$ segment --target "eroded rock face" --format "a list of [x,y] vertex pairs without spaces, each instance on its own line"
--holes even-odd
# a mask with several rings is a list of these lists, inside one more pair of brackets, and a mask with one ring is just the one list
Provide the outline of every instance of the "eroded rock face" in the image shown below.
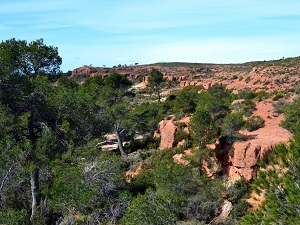
[[249,182],[256,176],[255,169],[258,160],[262,158],[266,154],[271,151],[275,145],[281,142],[287,144],[292,136],[290,132],[280,126],[280,124],[283,119],[282,115],[276,116],[278,117],[273,117],[273,110],[272,101],[268,100],[260,102],[256,105],[256,111],[252,114],[256,116],[261,116],[265,121],[265,126],[257,130],[250,132],[246,130],[239,131],[248,137],[248,141],[238,142],[234,143],[233,148],[234,149],[233,154],[228,160],[227,166],[226,168],[229,178],[233,180],[239,179],[242,177]]
[[160,145],[160,149],[170,148],[174,147],[175,140],[175,136],[177,131],[177,127],[173,122],[175,118],[174,116],[171,116],[171,118],[162,120],[158,125],[158,129],[155,131],[154,136],[155,137],[160,137],[161,139]]

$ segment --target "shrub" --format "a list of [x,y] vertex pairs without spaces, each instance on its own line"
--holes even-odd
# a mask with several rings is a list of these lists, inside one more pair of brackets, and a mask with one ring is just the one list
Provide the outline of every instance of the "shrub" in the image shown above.
[[246,127],[249,132],[250,130],[250,132],[258,129],[264,127],[265,120],[262,117],[258,116],[253,116],[247,120],[246,123]]
[[198,103],[199,97],[198,90],[199,92],[200,88],[199,86],[188,86],[177,92],[176,97],[174,101],[174,112],[178,112],[178,111],[184,114],[187,114],[194,113]]
[[[224,190],[224,186],[220,183],[218,179],[214,180],[209,180],[203,179],[203,183],[201,184],[201,188],[199,192],[192,196],[187,199],[186,205],[183,209],[183,213],[184,217],[188,220],[200,222],[205,222],[203,223],[208,224],[214,217],[220,213],[220,207],[223,201],[221,194]],[[194,223],[197,224],[199,223]]]
[[256,107],[255,103],[251,100],[247,100],[243,102],[243,107],[242,111],[243,113],[246,117],[250,117],[255,109],[256,109]]
[[281,100],[279,101],[275,104],[273,104],[274,110],[275,113],[279,114],[283,113],[286,108],[292,104],[289,102],[283,101],[285,100]]
[[157,195],[154,190],[149,190],[143,195],[139,195],[132,201],[127,210],[123,219],[124,224],[128,225],[133,224],[131,225],[140,224],[175,224],[177,217],[177,207],[174,201],[174,197],[169,195]]
[[177,124],[176,122],[176,125],[178,129],[178,130],[175,136],[175,145],[179,144],[177,143],[183,140],[188,141],[189,139],[189,135],[183,130],[188,126],[184,123],[182,123],[178,122]]
[[10,209],[6,210],[1,210],[0,213],[0,223],[3,224],[12,224],[25,225],[29,224],[29,218],[28,214],[25,209],[24,209],[17,211]]
[[274,97],[271,99],[274,101],[280,100],[279,99],[284,97],[282,93],[276,93]]
[[250,82],[251,78],[249,75],[245,80],[246,83]]
[[228,198],[227,198],[229,202],[235,203],[239,201],[239,200],[243,198],[248,197],[249,191],[249,184],[246,183],[244,179],[241,179],[236,181],[228,188],[227,193],[228,191]]
[[261,82],[259,81],[261,80],[257,80],[253,82],[253,85],[255,85]]

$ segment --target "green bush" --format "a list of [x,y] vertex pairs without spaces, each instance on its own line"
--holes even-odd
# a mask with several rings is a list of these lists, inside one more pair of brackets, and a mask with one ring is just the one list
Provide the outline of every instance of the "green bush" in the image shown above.
[[243,115],[242,112],[236,112],[238,113],[233,113],[229,114],[225,117],[223,126],[221,128],[221,140],[225,141],[227,144],[232,145],[235,141],[244,140],[245,138],[245,136],[239,133],[238,130],[239,130],[244,126],[245,122],[243,119]]
[[186,126],[184,123],[178,123],[177,125],[176,123],[178,130],[176,133],[175,138],[174,142],[175,140],[175,145],[179,144],[177,143],[183,140],[187,141],[186,142],[188,141],[190,137],[189,136],[184,130]]
[[131,203],[128,207],[122,222],[127,225],[148,224],[155,224],[159,225],[170,224],[174,224],[176,223],[178,211],[176,202],[174,202],[174,196],[168,195],[157,195],[154,190],[149,190],[143,195],[138,195]]
[[176,97],[174,101],[174,112],[178,112],[177,111],[181,112],[185,114],[189,114],[194,112],[197,106],[197,104],[199,99],[199,95],[198,93],[200,88],[198,87],[200,86],[188,86],[177,92]]
[[246,83],[250,82],[251,78],[249,75],[245,80]]
[[274,112],[278,114],[279,114],[283,113],[286,108],[292,104],[292,103],[282,100],[277,101],[279,102],[273,104],[272,106],[274,107]]
[[218,179],[214,180],[208,180],[204,177],[200,186],[199,192],[194,195],[190,196],[187,200],[185,205],[182,210],[183,210],[182,214],[183,214],[185,219],[187,220],[201,222],[207,224],[211,222],[213,218],[220,213],[220,207],[223,201],[222,197],[220,193],[223,193],[224,187]]
[[240,199],[248,197],[250,189],[248,183],[246,183],[244,179],[240,179],[240,180],[235,181],[227,190],[228,195],[227,200],[233,203],[240,201]]
[[287,129],[293,133],[295,137],[296,138],[300,140],[300,110],[299,112],[300,104],[300,98],[298,98],[293,104],[288,107],[284,109],[285,119],[282,123],[283,127]]
[[246,122],[246,127],[249,132],[250,130],[250,132],[258,129],[264,127],[265,120],[262,117],[258,116],[253,116],[249,118]]
[[0,214],[0,222],[1,224],[18,225],[29,225],[30,223],[29,216],[26,210],[25,209],[19,210],[15,210],[9,209],[5,210],[1,209]]
[[276,93],[274,97],[272,99],[273,101],[277,101],[282,98],[284,97],[282,93]]

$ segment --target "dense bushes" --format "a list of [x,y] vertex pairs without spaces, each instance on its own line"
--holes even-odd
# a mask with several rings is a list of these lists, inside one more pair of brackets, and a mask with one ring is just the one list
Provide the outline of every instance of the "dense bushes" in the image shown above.
[[292,132],[299,141],[300,139],[300,115],[299,111],[300,105],[300,98],[298,98],[293,104],[287,107],[284,111],[285,116],[286,118],[283,122],[282,124],[284,127]]
[[265,200],[260,208],[253,212],[248,214],[242,219],[240,224],[250,225],[267,224],[299,224],[299,206],[300,202],[298,197],[299,193],[300,178],[299,161],[299,145],[294,142],[287,146],[282,144],[275,147],[272,155],[267,156],[268,165],[261,163],[266,169],[259,171],[258,176],[254,181],[253,185],[252,185],[257,194],[265,193]]
[[250,132],[258,129],[264,127],[264,124],[265,122],[263,118],[259,116],[253,116],[249,118],[246,122],[245,127],[246,127],[249,132],[250,130]]

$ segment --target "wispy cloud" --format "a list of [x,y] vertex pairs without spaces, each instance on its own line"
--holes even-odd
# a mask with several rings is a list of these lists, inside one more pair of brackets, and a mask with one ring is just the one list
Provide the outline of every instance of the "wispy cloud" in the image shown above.
[[264,59],[297,55],[300,51],[298,41],[300,33],[299,13],[300,3],[294,0],[264,0],[248,0],[244,1],[236,0],[214,0],[210,1],[198,0],[141,0],[109,0],[55,0],[51,1],[29,0],[14,0],[1,3],[0,14],[0,36],[4,39],[15,38],[30,40],[43,37],[46,43],[58,46],[63,59],[63,69],[70,69],[84,64],[103,65],[101,64],[112,65],[118,62],[127,63],[132,60],[142,63],[148,63],[158,61],[223,62],[232,62]]

